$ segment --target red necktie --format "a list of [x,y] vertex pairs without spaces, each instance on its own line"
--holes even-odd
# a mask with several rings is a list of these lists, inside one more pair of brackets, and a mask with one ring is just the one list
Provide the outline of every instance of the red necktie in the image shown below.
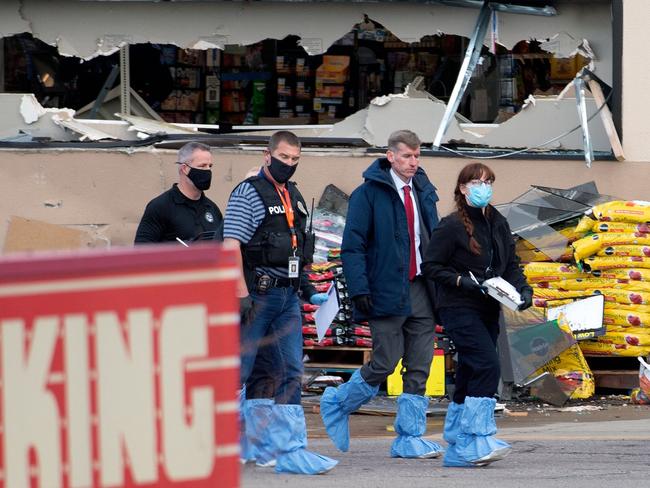
[[416,258],[415,237],[414,214],[413,201],[412,203],[410,187],[409,185],[403,187],[404,193],[404,201],[407,219],[407,222],[410,240],[410,250],[409,273],[409,280],[413,280],[415,278],[417,271]]

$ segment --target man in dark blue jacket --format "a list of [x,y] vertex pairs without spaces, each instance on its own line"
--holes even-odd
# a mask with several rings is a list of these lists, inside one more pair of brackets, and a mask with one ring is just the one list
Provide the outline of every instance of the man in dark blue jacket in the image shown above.
[[433,354],[434,330],[433,311],[426,283],[420,271],[423,251],[427,248],[431,233],[438,221],[436,203],[438,199],[435,188],[419,165],[420,141],[416,134],[406,129],[390,134],[386,158],[377,159],[363,174],[365,182],[351,194],[342,247],[343,270],[354,306],[355,318],[369,320],[373,341],[373,358],[353,374],[349,381],[337,388],[326,388],[321,401],[321,414],[328,434],[338,449],[346,452],[349,447],[348,415],[371,399],[377,392],[379,386],[395,369],[401,358],[403,366],[403,394],[399,397],[395,429],[398,435],[391,447],[392,457],[423,458],[439,457],[442,449],[438,444],[422,439],[426,426],[426,408],[429,400],[424,395]]

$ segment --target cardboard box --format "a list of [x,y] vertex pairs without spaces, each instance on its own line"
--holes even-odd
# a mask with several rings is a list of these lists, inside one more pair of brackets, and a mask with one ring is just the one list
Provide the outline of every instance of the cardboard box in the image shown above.
[[316,91],[316,96],[326,98],[343,98],[344,92],[344,85],[328,85],[320,84]]
[[323,83],[345,83],[348,78],[350,58],[347,56],[335,56],[327,55],[323,57],[323,62],[316,72],[316,81]]
[[13,216],[10,221],[3,248],[3,253],[77,249],[91,247],[101,247],[106,246],[108,242],[98,238],[85,231],[25,218]]
[[550,59],[550,78],[554,80],[569,80],[575,77],[575,75],[578,69],[576,66],[576,57],[568,58],[556,58],[554,57]]

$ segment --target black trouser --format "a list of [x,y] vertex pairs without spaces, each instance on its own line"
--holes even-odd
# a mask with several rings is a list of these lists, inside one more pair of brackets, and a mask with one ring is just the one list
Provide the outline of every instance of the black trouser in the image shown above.
[[361,368],[360,373],[365,382],[372,386],[377,386],[393,373],[398,362],[402,358],[403,374],[403,392],[422,396],[425,392],[427,379],[429,375],[434,349],[434,323],[431,303],[426,288],[425,281],[419,277],[410,284],[411,316],[396,316],[376,318],[369,321],[373,343],[372,359]]
[[497,390],[500,376],[500,366],[496,346],[499,331],[498,314],[493,311],[487,312],[482,312],[478,309],[449,307],[438,310],[438,314],[445,330],[453,342],[458,353],[458,359],[456,369],[455,391],[453,397],[453,402],[463,404],[466,396],[477,397],[493,397]]

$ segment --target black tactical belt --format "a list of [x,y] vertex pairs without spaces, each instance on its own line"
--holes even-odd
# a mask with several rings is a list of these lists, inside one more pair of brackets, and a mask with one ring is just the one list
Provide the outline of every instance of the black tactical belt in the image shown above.
[[284,288],[289,287],[293,287],[297,289],[299,285],[299,279],[297,278],[292,279],[288,278],[274,278],[267,275],[257,275],[255,281],[256,288],[269,289],[267,288],[277,287]]

